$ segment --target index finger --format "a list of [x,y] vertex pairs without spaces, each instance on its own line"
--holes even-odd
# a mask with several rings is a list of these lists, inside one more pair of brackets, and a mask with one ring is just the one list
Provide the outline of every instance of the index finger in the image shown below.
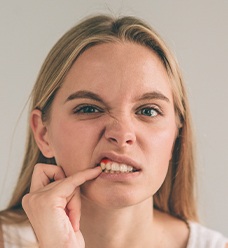
[[101,166],[90,169],[87,169],[83,171],[78,172],[68,177],[64,180],[62,181],[51,190],[53,190],[53,194],[55,194],[59,196],[64,198],[68,198],[70,196],[74,193],[75,189],[87,181],[94,179],[99,176],[99,175],[102,171]]

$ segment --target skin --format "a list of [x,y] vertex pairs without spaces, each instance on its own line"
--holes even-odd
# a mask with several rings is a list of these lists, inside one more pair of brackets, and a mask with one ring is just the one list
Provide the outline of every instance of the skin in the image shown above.
[[[169,79],[163,65],[154,52],[140,45],[129,43],[110,43],[95,46],[84,52],[75,62],[65,79],[53,102],[49,119],[45,124],[41,120],[41,113],[37,110],[33,111],[31,117],[31,125],[37,144],[45,157],[55,157],[58,166],[38,164],[35,168],[32,180],[31,192],[23,198],[23,206],[33,226],[41,247],[52,247],[56,244],[60,247],[84,247],[84,239],[87,247],[107,247],[111,248],[120,247],[185,247],[188,239],[188,229],[185,223],[168,215],[152,210],[152,196],[160,187],[165,178],[172,154],[173,145],[178,131]],[[126,163],[130,162],[137,167],[138,171],[127,176],[112,177],[105,175],[97,165],[104,156],[114,161]]]

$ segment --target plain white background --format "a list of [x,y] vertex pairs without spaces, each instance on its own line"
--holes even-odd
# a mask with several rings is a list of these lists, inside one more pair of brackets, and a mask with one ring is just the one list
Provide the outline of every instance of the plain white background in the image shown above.
[[198,169],[199,203],[200,215],[202,223],[224,233],[228,237],[228,130],[228,80],[228,65],[227,61],[228,55],[228,1],[195,0],[191,1],[176,0],[168,1],[161,0],[157,1],[149,0],[104,1],[92,0],[67,0],[41,0],[37,1],[31,0],[0,0],[0,116],[0,209],[5,207],[15,185],[17,176],[20,170],[25,142],[25,131],[27,124],[27,109],[25,105],[41,65],[49,50],[62,34],[84,17],[91,14],[100,13],[107,13],[117,15],[133,15],[144,19],[158,31],[167,42],[175,54],[182,69],[189,93],[197,141],[198,157]]

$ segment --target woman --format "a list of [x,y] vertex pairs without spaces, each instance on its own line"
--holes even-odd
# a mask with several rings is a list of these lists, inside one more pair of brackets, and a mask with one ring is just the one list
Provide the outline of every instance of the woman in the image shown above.
[[194,151],[189,108],[185,90],[177,63],[163,41],[151,28],[141,21],[132,17],[114,18],[106,16],[97,16],[85,20],[65,34],[52,49],[42,67],[32,93],[30,117],[30,126],[24,162],[17,186],[8,208],[1,215],[5,246],[10,247],[7,243],[7,239],[24,247],[36,239],[40,247],[110,247],[225,247],[226,240],[221,234],[207,229],[197,224],[197,214],[194,193]]

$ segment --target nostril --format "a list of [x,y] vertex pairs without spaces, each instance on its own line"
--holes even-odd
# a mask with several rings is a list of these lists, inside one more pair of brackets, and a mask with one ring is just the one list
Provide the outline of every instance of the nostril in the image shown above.
[[115,143],[121,145],[126,144],[131,145],[135,142],[133,140],[129,139],[125,140],[127,139],[123,140],[125,139],[116,139],[112,137],[110,137],[109,140],[110,142]]
[[127,140],[126,143],[130,145],[134,144],[133,143],[133,141],[131,140]]
[[109,139],[110,141],[118,143],[117,140],[117,139],[110,137]]

